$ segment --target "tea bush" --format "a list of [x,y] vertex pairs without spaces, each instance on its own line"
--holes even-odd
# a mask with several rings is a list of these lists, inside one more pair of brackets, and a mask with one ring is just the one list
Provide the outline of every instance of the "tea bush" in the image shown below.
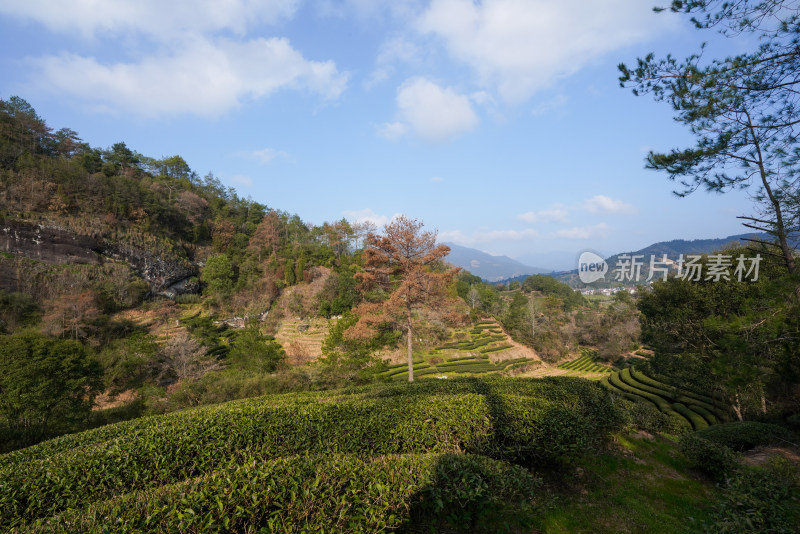
[[790,430],[777,425],[757,422],[735,422],[717,425],[699,431],[697,435],[710,441],[726,446],[735,451],[745,451],[760,446],[786,444],[794,440]]
[[108,497],[181,483],[224,468],[231,459],[244,459],[256,454],[269,459],[304,454],[351,454],[365,456],[418,453],[472,453],[531,465],[570,461],[599,444],[610,432],[620,427],[623,419],[607,393],[597,385],[577,378],[521,379],[517,378],[428,380],[412,384],[368,386],[335,391],[273,395],[139,419],[44,443],[0,458],[0,528],[86,506]]
[[669,416],[663,413],[650,403],[645,401],[632,402],[628,412],[630,415],[632,423],[638,428],[650,432],[663,432],[668,430],[670,421]]
[[800,471],[785,459],[780,459],[769,462],[765,468],[746,469],[732,478],[728,483],[722,497],[715,507],[711,523],[706,531],[724,534],[733,534],[759,532],[782,534],[796,533],[800,520],[800,505],[797,500],[797,494],[800,489]]
[[290,532],[373,532],[397,528],[411,520],[417,528],[442,524],[461,531],[479,528],[496,515],[515,508],[528,509],[540,482],[525,468],[479,456],[438,454],[387,456],[366,459],[356,455],[302,455],[276,458],[255,454],[239,458],[206,475],[154,490],[121,495],[99,503],[67,511],[29,526],[31,532],[121,532],[144,531],[172,532],[241,531]]
[[679,442],[679,448],[687,458],[690,466],[707,474],[716,481],[723,481],[733,474],[738,466],[737,455],[729,448],[701,437],[696,433],[690,433],[682,436]]

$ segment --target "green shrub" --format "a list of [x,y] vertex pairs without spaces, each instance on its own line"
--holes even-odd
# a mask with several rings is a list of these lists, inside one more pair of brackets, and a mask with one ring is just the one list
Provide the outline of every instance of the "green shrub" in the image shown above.
[[200,295],[192,293],[186,293],[182,294],[176,295],[175,300],[176,303],[185,305],[192,304],[196,304],[200,303],[202,299],[201,299]]
[[469,356],[464,356],[456,357],[449,359],[442,363],[444,363],[444,364],[462,361],[476,361],[476,357],[472,355],[467,355]]
[[672,409],[669,403],[659,396],[639,389],[629,385],[620,380],[619,373],[615,373],[609,376],[608,381],[610,385],[627,393],[646,399],[654,404],[663,412],[671,411]]
[[535,380],[506,378],[429,380],[400,385],[378,385],[335,391],[268,396],[134,420],[59,440],[0,457],[0,527],[4,528],[74,508],[80,509],[109,496],[144,491],[208,475],[234,459],[258,455],[269,458],[306,454],[353,454],[363,456],[416,453],[474,453],[502,459],[541,464],[569,461],[600,444],[612,430],[619,428],[623,420],[607,394],[597,385],[581,379],[556,378]]
[[619,378],[626,383],[641,390],[649,392],[668,400],[674,400],[677,396],[675,389],[669,386],[656,387],[652,385],[654,381],[648,381],[644,382],[633,376],[630,367],[619,371]]
[[633,423],[638,428],[650,432],[663,432],[669,430],[670,420],[669,416],[661,412],[648,401],[633,402],[629,409],[629,414]]
[[681,403],[673,403],[672,406],[674,410],[689,420],[694,430],[699,430],[708,428],[708,424],[703,417],[691,410]]
[[715,414],[710,411],[704,407],[696,404],[689,404],[687,407],[704,418],[709,425],[714,425],[719,424],[719,421]]
[[462,455],[406,455],[363,459],[357,455],[294,456],[276,459],[258,455],[250,455],[230,462],[222,468],[207,475],[155,490],[124,495],[45,519],[32,530],[51,532],[153,531],[168,532],[234,531],[297,532],[373,532],[396,529],[409,521],[417,528],[431,529],[435,526],[446,525],[460,530],[481,528],[485,521],[503,512],[528,509],[540,482],[524,468],[478,456]]
[[452,364],[441,364],[436,366],[438,371],[444,373],[483,373],[497,371],[499,370],[492,362],[477,362],[465,361],[463,362],[459,362]]
[[[437,531],[453,529],[472,532],[483,531],[497,531],[499,525],[510,531],[513,526],[524,526],[525,516],[534,511],[531,502],[541,482],[527,470],[516,465],[495,461],[483,456],[467,455],[442,455],[436,463],[431,481],[422,491],[418,510],[412,512],[409,522],[417,529],[426,526]],[[518,519],[521,524],[515,525]]]
[[730,448],[701,437],[695,433],[684,434],[680,439],[679,447],[688,460],[690,467],[694,468],[707,474],[717,481],[722,481],[731,476],[738,466],[736,454]]
[[787,429],[778,425],[756,422],[736,422],[717,425],[701,430],[696,434],[703,438],[728,447],[736,451],[745,451],[760,446],[783,444],[792,440],[791,432]]
[[686,434],[693,431],[691,424],[686,418],[677,412],[671,410],[665,414],[669,417],[669,424],[666,433],[678,436]]
[[800,429],[800,414],[795,414],[788,416],[786,419],[787,424],[796,429]]
[[679,402],[685,404],[692,404],[700,406],[709,411],[714,412],[719,412],[719,407],[713,404],[714,400],[709,397],[686,391],[656,381],[639,372],[632,368],[620,371],[620,378],[627,383],[633,386],[660,396],[672,402]]
[[513,348],[513,346],[512,345],[504,344],[505,345],[501,345],[480,350],[481,353],[484,354],[495,352],[497,352],[508,349]]
[[796,533],[800,518],[800,505],[797,501],[799,475],[797,467],[791,465],[784,457],[769,463],[765,468],[747,469],[731,479],[715,509],[708,531],[722,534],[735,533],[767,532],[772,533]]

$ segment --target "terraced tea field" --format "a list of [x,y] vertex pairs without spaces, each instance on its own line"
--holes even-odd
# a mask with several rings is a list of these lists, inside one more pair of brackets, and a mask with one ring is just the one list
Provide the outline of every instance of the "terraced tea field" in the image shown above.
[[[519,358],[492,362],[488,357],[474,356],[465,356],[451,359],[438,363],[434,363],[421,359],[414,361],[414,377],[436,377],[447,377],[457,375],[479,375],[509,371],[529,365],[537,361],[529,358]],[[407,379],[408,364],[391,365],[388,370],[380,375],[386,378],[397,379]]]
[[600,380],[601,384],[610,390],[624,397],[637,402],[649,402],[656,406],[660,411],[672,417],[681,418],[687,422],[695,430],[699,430],[720,422],[725,422],[731,420],[729,410],[721,400],[707,395],[661,382],[639,371],[634,367],[615,372]]
[[[416,357],[414,361],[414,376],[432,378],[472,375],[480,375],[510,371],[538,363],[538,359],[527,357],[514,357],[510,350],[515,348],[498,323],[492,320],[483,320],[468,330],[462,329],[455,331],[450,341],[436,347],[432,351]],[[386,378],[399,379],[407,379],[407,363],[401,363],[391,366],[381,375]]]
[[283,346],[289,359],[301,363],[306,359],[316,359],[322,355],[322,343],[328,333],[328,320],[321,318],[311,318],[304,320],[289,318],[281,321],[279,328],[275,336],[276,340]]
[[559,369],[564,369],[570,371],[574,371],[578,374],[595,373],[608,373],[612,372],[612,368],[601,365],[596,362],[596,351],[589,349],[582,349],[582,354],[578,359],[563,363],[558,366]]

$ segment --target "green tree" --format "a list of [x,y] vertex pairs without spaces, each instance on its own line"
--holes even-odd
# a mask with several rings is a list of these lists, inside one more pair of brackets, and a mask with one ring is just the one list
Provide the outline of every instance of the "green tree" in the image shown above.
[[286,258],[284,266],[284,284],[287,286],[291,286],[295,284],[297,280],[295,274],[295,266],[293,258]]
[[178,155],[175,155],[164,159],[157,163],[160,167],[160,171],[162,175],[177,179],[188,179],[192,172],[190,167],[182,157]]
[[[161,363],[158,358],[159,346],[154,336],[139,331],[122,339],[113,340],[102,348],[97,357],[104,369],[104,385],[116,393],[127,389],[135,389],[141,387],[149,380],[153,379],[157,376]],[[167,341],[168,345],[172,338]]]
[[578,306],[586,304],[586,300],[581,293],[574,290],[566,284],[550,276],[537,274],[526,278],[522,284],[522,289],[526,291],[537,291],[546,296],[559,296],[563,301],[565,311],[569,311]]
[[[762,265],[758,281],[718,280],[692,281],[676,278],[655,282],[651,290],[639,295],[638,306],[642,314],[642,340],[656,350],[651,363],[658,372],[707,390],[716,390],[727,397],[733,409],[743,418],[747,412],[764,412],[768,399],[779,400],[781,396],[791,397],[793,388],[800,380],[800,311],[797,303],[786,305],[785,294],[792,281],[780,265]],[[728,255],[747,254],[745,248],[725,251]]]
[[[696,140],[694,146],[665,153],[650,153],[647,158],[647,167],[666,172],[671,180],[679,180],[681,187],[674,192],[682,197],[699,188],[719,192],[755,186],[758,214],[744,217],[747,227],[766,232],[774,238],[775,251],[791,274],[799,271],[790,236],[800,228],[800,214],[797,201],[800,184],[800,147],[798,141],[800,94],[800,46],[800,6],[793,0],[732,1],[728,0],[674,0],[669,9],[674,12],[688,14],[697,29],[715,30],[732,39],[755,37],[758,44],[753,50],[722,59],[706,60],[700,52],[681,61],[669,56],[657,60],[652,54],[639,59],[635,68],[620,65],[621,85],[633,88],[634,94],[650,94],[658,101],[665,101],[673,106],[676,120],[686,125]],[[795,293],[800,298],[800,286],[795,286]]]
[[510,332],[513,338],[519,341],[527,344],[531,344],[533,340],[531,325],[529,300],[523,292],[516,291],[502,319],[502,323],[506,330]]
[[7,293],[0,289],[0,333],[11,333],[19,327],[32,325],[39,319],[40,309],[35,299],[29,294],[17,292]]
[[88,417],[95,397],[100,387],[101,367],[90,356],[82,344],[74,340],[54,339],[35,333],[26,332],[0,337],[0,413],[5,419],[10,430],[26,445],[48,436],[68,430],[70,426],[83,421]]
[[224,297],[229,296],[233,288],[234,280],[234,272],[232,263],[229,257],[224,254],[217,254],[208,258],[202,272],[202,280],[207,284],[207,288],[209,292],[217,296]]
[[331,316],[340,315],[349,310],[359,301],[360,295],[357,289],[357,282],[354,276],[354,270],[349,266],[344,266],[334,269],[326,280],[322,289],[317,295],[319,314],[330,319]]
[[51,131],[28,102],[17,96],[12,96],[6,101],[0,99],[0,168],[11,169],[24,154],[39,154],[43,152],[43,148],[49,139]]
[[320,360],[321,368],[329,378],[338,376],[346,383],[356,380],[370,378],[378,371],[383,369],[382,362],[374,356],[374,352],[382,347],[397,342],[398,335],[391,327],[389,323],[378,324],[374,329],[374,335],[370,337],[355,337],[347,335],[349,329],[355,327],[359,321],[359,317],[351,311],[345,311],[340,319],[330,321],[328,335],[322,340],[322,351],[325,357]]
[[249,371],[259,373],[270,373],[275,371],[278,366],[285,358],[285,352],[282,346],[271,336],[262,335],[256,324],[250,324],[244,330],[239,332],[233,341],[229,357],[231,364]]

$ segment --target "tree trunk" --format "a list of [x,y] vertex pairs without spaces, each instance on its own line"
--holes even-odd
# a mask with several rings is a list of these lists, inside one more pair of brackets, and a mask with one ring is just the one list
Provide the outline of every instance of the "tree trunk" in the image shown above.
[[[781,202],[774,194],[770,185],[762,154],[760,142],[756,134],[748,112],[748,125],[757,153],[759,173],[764,190],[774,212],[775,220],[775,229],[773,233],[778,239],[778,243],[782,253],[785,265],[790,274],[795,274],[796,270],[796,265],[794,257],[793,250],[789,245],[787,237],[787,231],[784,223]],[[795,294],[800,300],[800,286],[795,289]]]
[[408,369],[408,381],[412,383],[414,379],[413,374],[413,365],[412,342],[412,322],[410,309],[407,314],[407,347]]
[[733,409],[736,414],[737,417],[740,422],[743,421],[742,413],[739,396],[738,387],[737,390],[735,394],[735,402],[732,406]]

